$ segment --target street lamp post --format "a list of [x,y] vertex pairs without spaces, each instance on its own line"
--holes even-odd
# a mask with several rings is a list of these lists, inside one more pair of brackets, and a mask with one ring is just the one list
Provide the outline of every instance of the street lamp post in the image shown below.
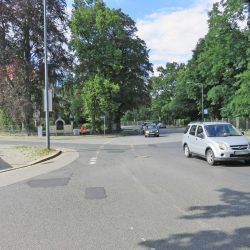
[[47,18],[46,11],[47,7],[46,4],[46,0],[44,0],[44,59],[45,77],[45,98],[44,97],[45,104],[45,108],[46,126],[46,145],[47,149],[50,149],[50,143],[49,126],[49,112],[48,93],[48,73],[47,54]]

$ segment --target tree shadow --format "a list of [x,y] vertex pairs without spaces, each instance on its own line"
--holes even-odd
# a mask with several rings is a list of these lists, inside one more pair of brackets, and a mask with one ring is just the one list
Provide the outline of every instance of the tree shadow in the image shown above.
[[200,250],[204,249],[217,250],[225,250],[246,249],[250,249],[250,227],[246,227],[244,228],[240,228],[236,230],[231,234],[223,232],[217,231],[202,231],[195,233],[190,233],[174,234],[169,236],[168,238],[156,240],[150,240],[139,243],[139,245],[148,248],[146,249],[165,250]]
[[[156,240],[150,240],[138,243],[140,246],[144,246],[148,249],[163,250],[199,250],[203,249],[220,250],[250,249],[250,226],[237,229],[231,233],[215,230],[205,230],[192,233],[183,233],[170,235],[168,238]],[[189,215],[180,217],[180,219],[188,219],[186,220],[199,219],[226,218],[230,217],[249,216],[250,214],[250,193],[237,191],[226,188],[216,190],[221,193],[220,199],[223,204],[207,206],[193,206],[188,209]]]
[[222,218],[231,217],[246,216],[250,215],[250,192],[246,192],[236,191],[226,188],[222,189],[216,190],[221,193],[220,198],[221,200],[224,204],[205,206],[193,206],[188,209],[189,212],[196,212],[196,214],[193,214],[182,216],[181,219],[198,219],[196,218],[206,219],[217,218],[215,217]]

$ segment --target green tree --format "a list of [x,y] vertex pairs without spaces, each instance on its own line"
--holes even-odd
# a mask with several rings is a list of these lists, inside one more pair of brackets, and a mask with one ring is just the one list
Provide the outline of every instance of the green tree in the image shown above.
[[175,95],[176,89],[176,84],[179,71],[184,67],[184,64],[179,64],[175,62],[171,63],[167,63],[165,69],[164,67],[160,67],[156,70],[160,73],[158,77],[152,77],[151,81],[152,81],[151,89],[152,105],[151,107],[153,116],[152,119],[156,120],[160,119],[165,121],[169,120],[170,116],[172,119],[171,111],[170,113],[169,105]]
[[193,82],[190,82],[190,76],[193,76],[192,75],[188,66],[184,66],[178,73],[176,80],[175,94],[173,98],[167,107],[166,107],[169,113],[169,119],[170,121],[174,119],[185,119],[187,123],[188,122],[190,121],[197,120],[199,116],[200,109],[201,95],[198,95],[197,90],[196,92],[197,85],[193,84]]
[[[250,50],[248,45],[245,55],[244,54],[244,58],[247,62],[247,67],[244,71],[239,73],[236,77],[235,87],[236,91],[230,100],[228,104],[223,110],[224,114],[230,116],[237,116],[250,117],[250,58]],[[243,30],[241,27],[241,31],[247,41],[249,41],[250,37],[250,0],[237,0],[233,1],[229,0],[224,2],[225,12],[230,20],[236,20],[246,25]]]
[[149,78],[149,73],[152,69],[148,59],[148,51],[145,44],[136,34],[135,22],[128,16],[124,14],[121,10],[110,9],[101,1],[82,1],[78,0],[74,2],[73,13],[70,26],[72,33],[72,48],[75,52],[78,58],[78,64],[75,69],[76,74],[81,78],[83,83],[88,79],[96,75],[101,75],[106,79],[113,83],[119,84],[119,91],[114,99],[117,107],[115,111],[112,115],[112,119],[117,123],[118,129],[120,129],[120,120],[122,116],[126,111],[137,107],[145,103],[149,100],[149,94],[147,82]]
[[[108,120],[111,121],[112,119],[112,114],[116,112],[117,107],[117,103],[114,101],[114,97],[119,93],[119,85],[112,83],[108,80],[100,76],[96,75],[92,78],[85,82],[84,87],[82,94],[83,101],[84,105],[84,110],[85,114],[90,115],[92,123],[92,130],[95,134],[96,130],[96,121],[99,119],[100,115],[108,115]],[[109,130],[111,130],[111,122],[109,122]]]
[[[43,49],[44,42],[43,39],[43,0],[30,0],[0,0],[0,7],[1,11],[0,20],[0,46],[1,50],[0,63],[0,90],[1,94],[0,105],[16,122],[21,122],[27,126],[29,125],[34,109],[42,109],[42,93],[44,74]],[[63,46],[68,42],[64,34],[67,29],[68,19],[65,11],[66,5],[64,0],[48,1],[47,15],[48,17],[48,55],[50,63],[49,68],[49,80],[52,85],[56,80],[64,78],[70,65],[68,54]]]
[[199,95],[200,97],[199,84],[197,83],[203,84],[204,90],[204,105],[209,107],[209,113],[211,117],[221,118],[221,116],[225,114],[225,108],[238,89],[236,77],[247,69],[247,61],[246,52],[248,45],[248,39],[244,32],[239,26],[240,19],[232,18],[232,14],[228,15],[228,8],[225,4],[225,1],[221,1],[220,3],[216,3],[209,15],[209,30],[207,35],[200,42],[197,46],[193,57],[188,64],[190,79],[192,83],[189,87],[189,92],[193,89],[194,96],[195,100],[200,100]]

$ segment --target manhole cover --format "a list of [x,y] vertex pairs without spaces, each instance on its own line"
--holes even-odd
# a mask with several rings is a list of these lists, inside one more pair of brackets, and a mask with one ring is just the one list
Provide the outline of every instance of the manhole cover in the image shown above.
[[55,178],[53,179],[41,179],[31,180],[27,182],[28,185],[33,188],[46,188],[51,187],[66,186],[70,180],[70,178]]
[[106,192],[104,188],[105,187],[88,187],[90,188],[86,188],[85,193],[85,198],[89,200],[101,199],[105,199],[107,197]]

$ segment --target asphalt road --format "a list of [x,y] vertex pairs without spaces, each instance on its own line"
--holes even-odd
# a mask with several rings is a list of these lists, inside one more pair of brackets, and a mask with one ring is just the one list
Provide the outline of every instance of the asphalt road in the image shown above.
[[[0,187],[0,249],[88,249],[92,250],[171,249],[219,249],[250,249],[250,166],[246,166],[241,163],[234,163],[212,167],[207,164],[203,159],[197,158],[185,159],[180,144],[181,130],[163,130],[160,138],[145,138],[141,136],[137,136],[75,140],[58,140],[52,141],[52,146],[68,148],[80,156],[70,163],[69,157],[62,158],[56,163],[50,162],[24,170],[32,172],[36,169],[57,165],[57,169],[52,167],[50,171],[39,175],[35,174],[31,177],[27,172],[19,172],[23,177],[22,181]],[[3,143],[30,144],[38,144],[30,141],[22,142],[8,141]],[[11,179],[10,173],[3,173],[0,179]],[[65,161],[65,166],[58,168],[62,161]]]

